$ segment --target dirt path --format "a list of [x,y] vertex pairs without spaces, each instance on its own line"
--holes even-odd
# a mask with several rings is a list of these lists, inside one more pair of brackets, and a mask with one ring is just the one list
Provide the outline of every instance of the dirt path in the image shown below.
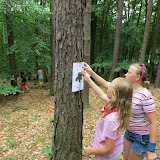
[[[0,155],[0,159],[12,157],[13,158],[18,157],[18,160],[49,160],[49,154],[42,154],[43,148],[47,147],[51,140],[52,129],[52,125],[49,121],[54,115],[53,111],[54,109],[53,97],[49,96],[49,89],[48,85],[41,89],[38,86],[36,82],[31,82],[27,85],[30,86],[30,92],[16,96],[12,96],[4,97],[0,96]],[[84,110],[83,143],[84,146],[92,145],[93,141],[93,138],[95,130],[95,126],[99,117],[99,110],[105,105],[95,94],[91,88],[90,90],[90,104],[92,107]],[[157,109],[157,114],[159,126],[159,134],[160,132],[160,108],[159,110],[160,102],[160,89],[153,89],[152,92],[154,96]],[[160,154],[158,151],[160,151],[160,133],[157,141],[157,154],[160,158]],[[95,156],[90,156],[88,159],[83,156],[83,160],[91,160]]]

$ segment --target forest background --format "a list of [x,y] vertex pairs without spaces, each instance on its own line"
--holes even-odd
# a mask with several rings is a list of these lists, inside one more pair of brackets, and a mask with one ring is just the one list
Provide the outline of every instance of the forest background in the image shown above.
[[[99,72],[102,77],[108,78],[111,73],[112,64],[116,64],[116,68],[114,68],[114,72],[115,76],[119,76],[121,73],[125,73],[131,63],[139,62],[143,48],[143,41],[147,42],[143,63],[147,66],[149,75],[151,82],[155,82],[158,64],[160,60],[160,36],[158,28],[159,26],[159,5],[157,0],[153,0],[153,7],[151,4],[151,16],[149,24],[148,31],[144,28],[147,20],[148,1],[136,0],[132,0],[124,1],[122,20],[122,24],[118,58],[117,62],[114,62],[113,55],[116,36],[116,27],[118,11],[118,1],[98,0],[92,0],[91,21],[91,28],[90,63],[95,70],[95,71]],[[42,67],[45,72],[45,76],[46,78],[51,76],[51,64],[57,59],[52,59],[51,46],[52,42],[51,33],[52,35],[51,28],[53,27],[51,21],[51,0],[21,1],[2,0],[0,3],[0,79],[1,77],[0,90],[0,94],[8,94],[8,92],[14,92],[14,89],[5,85],[6,80],[16,79],[21,71],[25,72],[29,79],[32,74],[36,74],[38,68]],[[143,40],[146,31],[148,34],[148,38]],[[1,81],[5,79],[5,81]]]
[[[42,68],[45,76],[44,80],[50,82],[50,95],[55,95],[55,122],[57,129],[55,129],[53,144],[57,142],[56,147],[52,147],[54,155],[54,159],[61,155],[63,160],[68,156],[68,152],[61,154],[70,145],[72,152],[71,156],[76,157],[80,155],[79,159],[81,159],[81,152],[74,153],[76,148],[79,152],[82,147],[82,130],[84,99],[81,92],[75,94],[70,92],[71,84],[71,63],[78,61],[84,61],[90,63],[92,68],[105,79],[111,80],[115,77],[120,76],[124,76],[130,64],[137,62],[144,63],[148,70],[148,77],[155,87],[160,87],[160,36],[159,32],[160,10],[160,4],[158,0],[129,0],[125,1],[95,0],[89,1],[85,0],[77,1],[72,0],[68,1],[34,0],[19,0],[15,1],[9,0],[1,0],[0,5],[0,95],[7,95],[16,94],[20,91],[17,86],[17,82],[20,72],[25,72],[28,81],[33,78],[36,79],[37,69]],[[75,140],[71,140],[67,143],[62,141],[67,138]],[[68,133],[68,125],[70,128],[70,133]],[[89,94],[85,90],[84,95]],[[58,133],[62,134],[60,138]],[[53,150],[57,148],[61,148],[58,150]],[[73,133],[77,130],[77,134]],[[73,117],[71,113],[74,113]],[[76,135],[78,137],[72,137]],[[62,130],[62,125],[64,126]]]

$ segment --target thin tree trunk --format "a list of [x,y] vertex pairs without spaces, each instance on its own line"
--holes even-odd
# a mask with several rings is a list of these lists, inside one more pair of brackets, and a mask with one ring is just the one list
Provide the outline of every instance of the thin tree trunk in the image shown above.
[[[90,50],[91,34],[91,0],[87,0],[86,3],[84,10],[84,27],[83,31],[84,35],[84,60],[86,63],[90,64]],[[86,83],[84,83],[83,101],[85,107],[89,106],[89,85]]]
[[149,3],[147,11],[147,17],[145,27],[144,36],[143,41],[142,48],[140,56],[140,63],[144,63],[145,59],[146,50],[148,39],[149,33],[150,23],[152,10],[153,2],[153,0],[149,0]]
[[156,52],[157,40],[159,26],[160,14],[160,2],[156,5],[158,6],[157,9],[157,14],[156,21],[154,29],[153,45],[152,47],[151,54],[151,65],[150,74],[148,75],[151,75],[151,78],[154,70],[154,64]]
[[121,29],[122,27],[122,21],[123,5],[123,0],[121,0],[119,1],[118,10],[118,16],[116,28],[116,36],[114,48],[114,52],[113,56],[112,67],[109,79],[110,81],[113,80],[114,76],[114,71],[117,66],[118,60],[118,56],[120,44]]
[[[14,41],[13,28],[13,24],[12,20],[11,16],[12,18],[11,11],[11,4],[10,0],[7,0],[7,4],[8,2],[6,9],[6,16],[7,24],[8,40],[8,44],[10,49],[13,44],[14,46]],[[17,77],[16,68],[17,70],[15,56],[15,52],[11,52],[9,55],[10,61],[10,66],[12,70],[12,75],[13,73],[14,81],[13,79],[11,85],[15,86],[13,87],[17,86]]]
[[[103,43],[103,38],[105,27],[106,22],[107,18],[106,20],[107,12],[104,10],[102,14],[101,24],[100,31],[99,44],[99,49],[98,53],[100,53],[102,49]],[[106,0],[104,0],[104,6],[106,4]]]
[[141,1],[141,5],[139,11],[138,19],[137,20],[137,28],[139,26],[139,22],[141,14],[142,8],[142,0]]
[[[96,13],[92,11],[91,16],[91,50],[90,63],[93,64],[95,60],[95,47],[96,33],[97,25],[96,27],[97,22],[97,18]],[[97,4],[97,0],[92,0],[92,5]]]
[[157,68],[157,72],[155,82],[155,86],[153,87],[158,88],[160,88],[160,63],[159,63]]
[[50,94],[52,96],[54,96],[54,83],[55,69],[55,65],[54,50],[55,45],[54,41],[55,43],[54,39],[55,41],[54,36],[54,19],[53,15],[54,11],[53,13],[54,10],[53,9],[54,5],[53,7],[53,1],[51,1],[51,8],[50,9],[52,13],[51,16],[50,20],[51,30],[50,40],[51,42],[51,59],[52,57],[51,66],[51,79]]
[[3,24],[3,42],[5,45],[6,41],[5,30],[5,26]]

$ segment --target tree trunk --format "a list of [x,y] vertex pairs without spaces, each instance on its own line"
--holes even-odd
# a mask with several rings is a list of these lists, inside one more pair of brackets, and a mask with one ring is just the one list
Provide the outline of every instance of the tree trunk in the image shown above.
[[159,63],[157,68],[157,72],[155,82],[155,88],[160,88],[160,63]]
[[3,24],[3,42],[5,45],[6,41],[6,37],[5,30],[5,26]]
[[84,91],[80,91],[73,93],[71,92],[72,88],[72,66],[73,62],[80,62],[84,60],[84,32],[83,34],[84,28],[84,14],[85,4],[88,4],[83,0],[78,1],[72,0],[67,0],[69,1],[64,0],[58,1],[60,0],[53,0],[54,10],[54,36],[55,42],[53,42],[54,47],[55,65],[55,99],[54,122],[53,147],[52,146],[53,151],[53,155],[52,160],[82,160],[82,137],[83,115],[83,100],[82,102],[83,97],[82,92]]
[[[96,31],[97,27],[96,26],[97,22],[97,18],[96,13],[92,11],[91,16],[91,53],[90,60],[91,64],[93,64],[95,60],[95,45],[96,35]],[[92,0],[92,5],[97,4],[97,0]]]
[[118,10],[118,16],[116,28],[116,36],[114,48],[114,52],[113,56],[112,67],[109,79],[110,81],[113,80],[114,76],[114,71],[117,66],[118,60],[118,56],[120,44],[121,29],[122,27],[122,21],[123,5],[123,0],[121,0],[119,1]]
[[139,25],[140,15],[141,17],[142,5],[142,0],[141,1],[141,5],[139,11],[137,22],[137,29]]
[[149,4],[147,10],[147,17],[145,27],[144,36],[143,41],[142,48],[140,56],[140,63],[144,63],[145,61],[145,57],[147,44],[148,40],[149,32],[150,24],[151,16],[152,12],[153,0],[149,0]]
[[[90,64],[90,47],[91,37],[90,39],[91,35],[91,1],[89,0],[87,0],[86,3],[84,10],[84,30],[83,28],[84,36],[84,61],[89,64]],[[89,87],[88,83],[85,82],[84,84],[83,99],[84,106],[87,107],[89,106]]]
[[55,69],[55,65],[54,50],[55,45],[54,41],[55,43],[54,32],[54,20],[53,13],[53,9],[54,5],[53,7],[53,1],[51,1],[51,3],[50,8],[51,6],[50,11],[52,12],[50,20],[51,30],[50,40],[51,42],[51,59],[52,57],[51,64],[51,79],[50,94],[52,96],[54,96],[54,83]]
[[[6,9],[6,16],[7,24],[8,40],[8,45],[10,49],[12,45],[14,45],[14,41],[13,28],[13,24],[12,20],[11,16],[12,18],[11,11],[11,4],[10,0],[7,0],[7,4],[8,2]],[[10,57],[10,65],[14,79],[14,80],[12,79],[11,85],[15,86],[13,87],[17,86],[17,76],[18,76],[16,72],[17,67],[16,66],[15,54],[14,50],[13,52],[10,50],[9,59]]]
[[[100,54],[101,50],[102,50],[103,42],[103,38],[106,25],[107,21],[106,23],[107,17],[107,13],[105,9],[102,14],[101,25],[100,30],[99,43],[99,49],[98,53]],[[104,0],[104,4],[103,5],[107,4],[106,3],[106,0]]]
[[156,52],[157,41],[158,31],[159,26],[160,14],[160,1],[157,5],[157,14],[156,21],[154,29],[153,44],[151,52],[151,61],[150,65],[151,63],[150,74],[149,74],[152,78],[152,76],[154,69],[154,63]]

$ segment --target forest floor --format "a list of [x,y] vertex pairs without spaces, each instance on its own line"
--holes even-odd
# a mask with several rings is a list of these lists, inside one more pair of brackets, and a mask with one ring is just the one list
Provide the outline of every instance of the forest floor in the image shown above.
[[[49,84],[46,82],[44,88],[39,88],[37,81],[33,81],[31,82],[27,82],[28,87],[30,88],[29,92],[24,93],[16,96],[0,96],[0,160],[5,159],[10,157],[14,158],[18,157],[18,160],[49,160],[49,154],[42,154],[42,150],[47,147],[50,142],[51,144],[51,136],[53,132],[53,125],[49,121],[49,119],[53,118],[54,112],[54,97],[49,95]],[[84,109],[84,115],[83,138],[83,146],[87,146],[92,145],[95,129],[95,127],[99,117],[99,112],[101,108],[106,104],[101,101],[91,88],[89,97],[90,99],[90,105],[91,107]],[[159,127],[156,152],[159,160],[160,160],[160,99],[160,89],[153,89],[152,87],[151,91],[154,97],[157,110],[157,116]],[[94,156],[86,157],[83,154],[83,160],[90,160],[94,159]],[[123,159],[121,155],[121,160]]]

